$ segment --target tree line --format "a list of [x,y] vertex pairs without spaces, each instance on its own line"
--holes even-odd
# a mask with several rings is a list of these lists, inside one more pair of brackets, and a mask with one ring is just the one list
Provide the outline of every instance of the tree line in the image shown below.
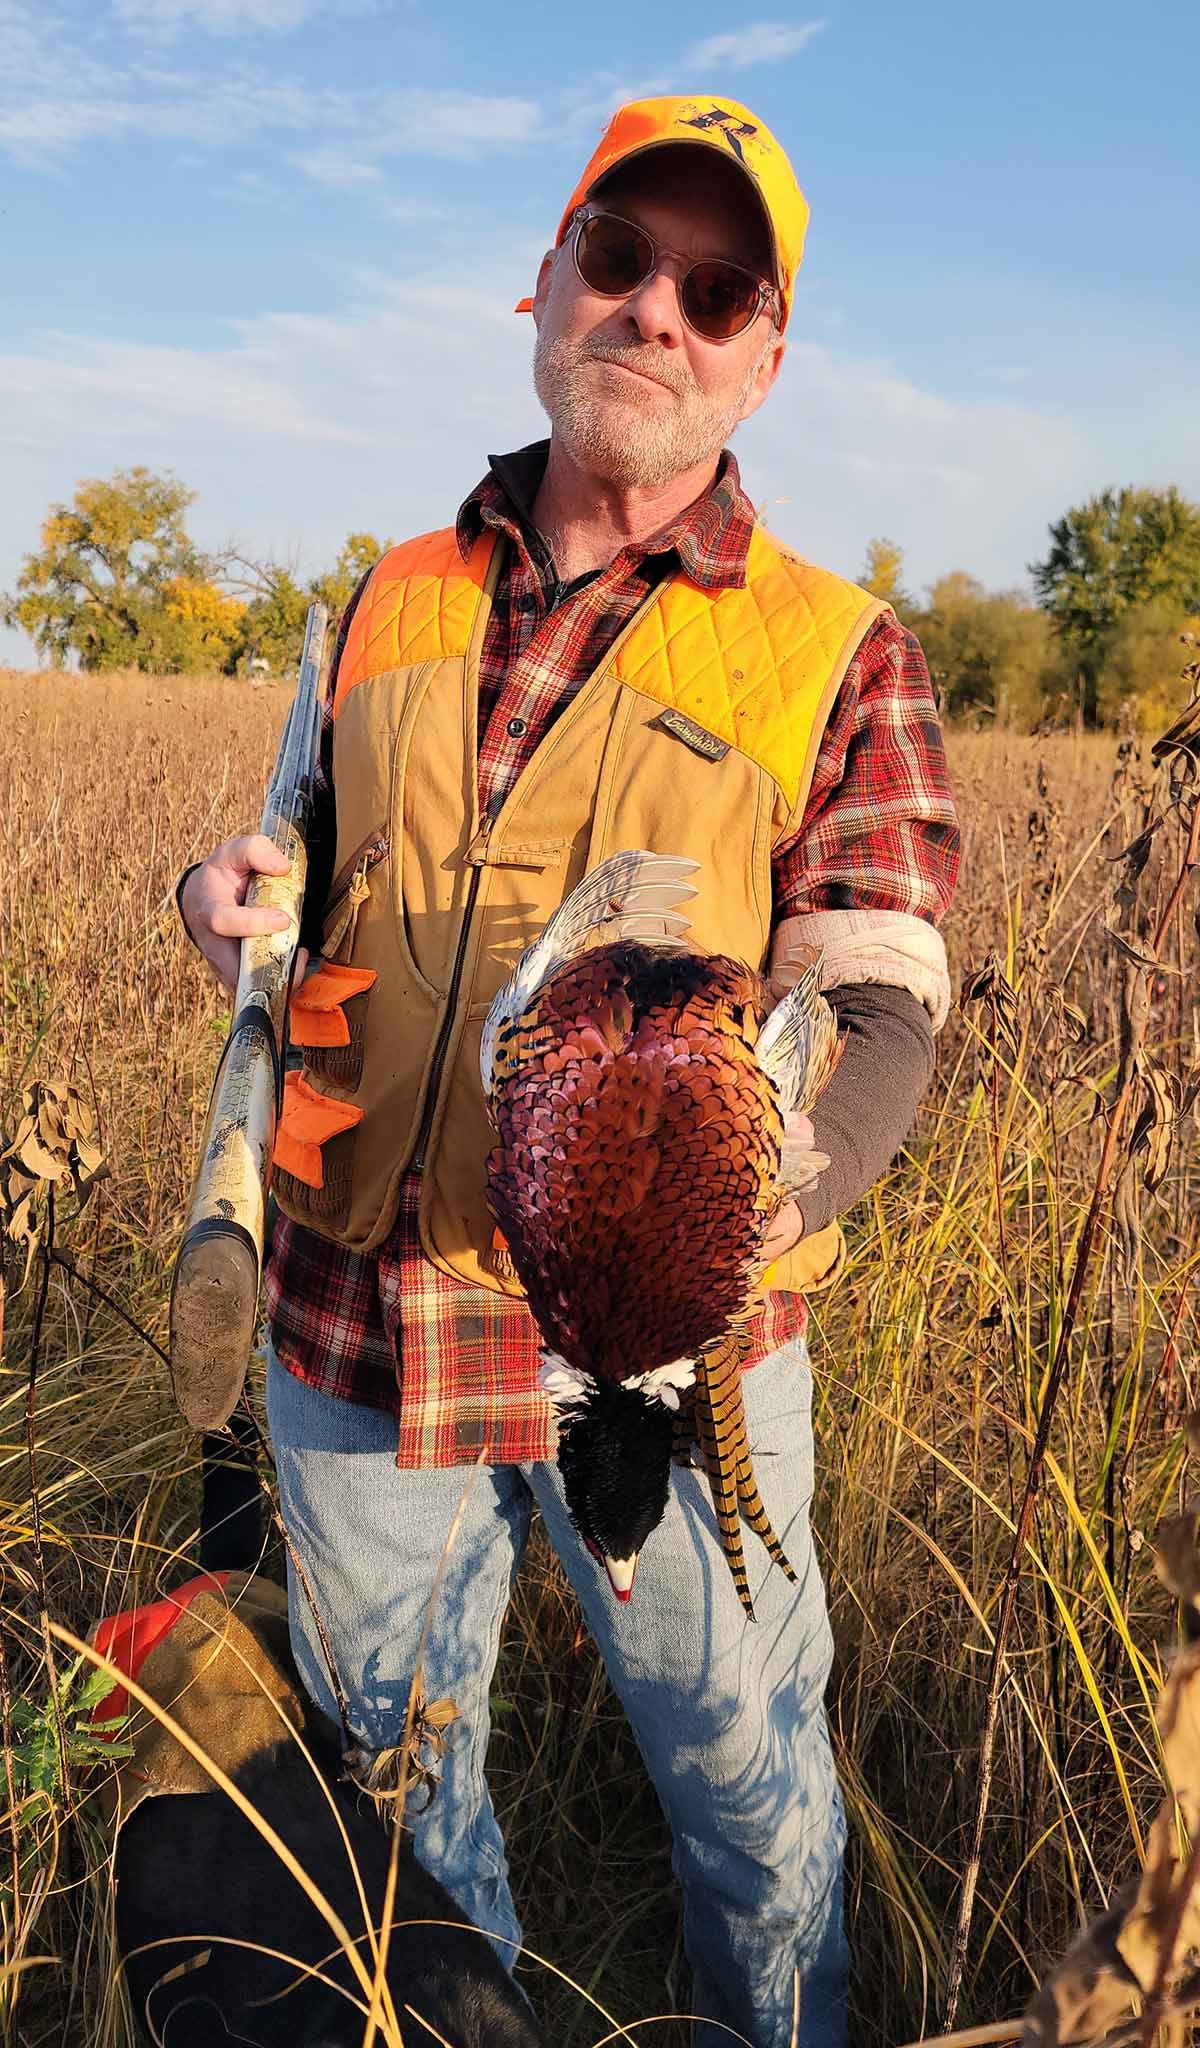
[[392,543],[365,532],[348,536],[331,570],[301,582],[293,564],[253,560],[232,547],[216,554],[203,552],[188,535],[185,516],[197,495],[172,476],[137,467],[79,483],[70,506],[54,505],[42,523],[39,549],[25,556],[15,591],[0,598],[5,624],[26,630],[45,662],[97,673],[131,668],[152,673],[289,674],[298,662],[308,607],[316,598],[325,603],[336,620],[365,572]]
[[924,604],[905,590],[902,550],[887,538],[870,542],[860,582],[890,603],[921,640],[941,706],[948,715],[1025,727],[1079,721],[1089,726],[1161,729],[1181,706],[1185,692],[1180,676],[1188,645],[1200,634],[1200,510],[1173,487],[1109,489],[1073,508],[1051,526],[1046,555],[1029,567],[1033,591],[990,591],[963,569],[944,574],[929,587]]
[[[886,538],[871,541],[859,581],[890,604],[922,640],[941,707],[949,716],[1024,726],[1080,720],[1087,725],[1162,727],[1180,706],[1184,641],[1200,632],[1200,510],[1173,487],[1109,489],[1071,509],[1051,527],[1046,554],[1030,566],[1031,590],[990,591],[961,568],[937,578],[921,601],[905,589],[902,549]],[[79,483],[70,506],[54,505],[41,526],[40,547],[25,557],[15,591],[0,599],[5,624],[26,630],[44,661],[92,672],[129,668],[153,672],[287,673],[295,666],[309,603],[320,598],[336,617],[366,570],[391,543],[366,532],[349,535],[331,570],[302,582],[293,565],[252,560],[234,549],[205,554],[189,537],[185,517],[196,496],[174,477],[138,467]]]

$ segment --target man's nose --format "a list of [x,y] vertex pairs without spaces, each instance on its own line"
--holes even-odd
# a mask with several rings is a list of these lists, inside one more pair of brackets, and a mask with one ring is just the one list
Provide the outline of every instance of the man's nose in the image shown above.
[[655,269],[631,294],[624,307],[625,316],[632,324],[643,342],[654,342],[669,348],[681,345],[683,338],[683,326],[675,280],[666,268]]

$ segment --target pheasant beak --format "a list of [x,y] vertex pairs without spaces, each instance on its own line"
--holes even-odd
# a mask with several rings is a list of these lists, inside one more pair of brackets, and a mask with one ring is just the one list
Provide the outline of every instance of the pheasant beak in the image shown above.
[[605,1556],[604,1563],[609,1580],[617,1599],[622,1603],[628,1603],[631,1599],[639,1554],[635,1551],[625,1558],[621,1559]]

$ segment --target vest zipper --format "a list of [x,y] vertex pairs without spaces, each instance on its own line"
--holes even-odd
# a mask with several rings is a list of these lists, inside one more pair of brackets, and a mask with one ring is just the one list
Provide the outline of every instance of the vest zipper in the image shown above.
[[445,1014],[433,1057],[422,1117],[410,1163],[410,1170],[422,1171],[425,1163],[425,1151],[435,1111],[450,1038],[454,1028],[457,999],[464,966],[472,919],[479,890],[489,837],[504,800],[501,794],[490,798],[481,815],[479,828],[465,851],[464,860],[472,869],[447,993]]

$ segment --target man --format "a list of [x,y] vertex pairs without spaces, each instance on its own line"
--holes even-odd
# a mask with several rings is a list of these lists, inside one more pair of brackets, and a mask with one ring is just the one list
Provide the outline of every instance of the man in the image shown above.
[[[762,2048],[791,2043],[796,1970],[804,2048],[844,2039],[843,1822],[823,1710],[831,1642],[808,1523],[812,1458],[803,1290],[837,1269],[840,1240],[831,1219],[864,1191],[904,1140],[932,1066],[932,1035],[949,1001],[944,951],[934,926],[953,890],[958,838],[929,681],[918,645],[870,595],[779,549],[756,523],[725,441],[768,398],[780,369],[808,212],[784,153],[763,125],[736,104],[664,98],[620,109],[579,182],[536,283],[534,383],[552,424],[551,441],[492,462],[451,529],[393,549],[361,585],[339,635],[305,935],[339,972],[294,1013],[307,1071],[281,1135],[275,1184],[283,1212],[268,1277],[270,1414],[284,1513],[308,1572],[359,1739],[378,1749],[399,1739],[421,1627],[457,1511],[425,1650],[425,1693],[453,1696],[461,1712],[437,1799],[415,1822],[417,1851],[474,1918],[500,1939],[520,1939],[484,1773],[488,1691],[505,1607],[536,1504],[580,1600],[671,1824],[703,2048],[739,2033]],[[780,1214],[767,1247],[774,1271],[744,1391],[767,1513],[798,1573],[794,1587],[762,1557],[748,1627],[725,1569],[701,1474],[680,1468],[629,1605],[617,1605],[565,1512],[531,1318],[506,1279],[485,1206],[486,1125],[476,1063],[481,1017],[515,956],[582,875],[608,853],[635,844],[701,861],[692,927],[700,943],[766,964],[778,994],[823,947],[823,980],[849,1043],[814,1116],[815,1141],[833,1160],[818,1189]],[[180,886],[184,922],[227,984],[242,934],[278,927],[277,914],[241,908],[250,871],[277,865],[265,840],[231,840]],[[329,1712],[334,1702],[308,1603],[293,1586],[293,1635],[304,1680]]]

